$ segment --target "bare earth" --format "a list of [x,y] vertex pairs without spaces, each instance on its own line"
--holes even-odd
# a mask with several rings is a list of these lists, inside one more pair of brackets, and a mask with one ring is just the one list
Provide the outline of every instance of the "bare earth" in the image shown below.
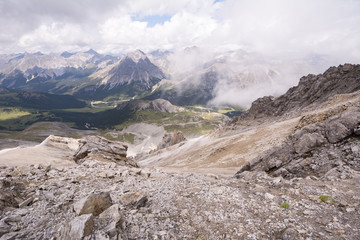
[[61,138],[53,136],[54,139],[64,139],[68,141],[64,141],[56,143],[52,142],[51,144],[46,140],[42,143],[38,145],[30,147],[6,149],[0,151],[0,166],[25,166],[29,165],[42,164],[49,165],[56,167],[75,166],[76,164],[72,159],[73,152],[77,149],[77,141],[73,139],[67,138]]

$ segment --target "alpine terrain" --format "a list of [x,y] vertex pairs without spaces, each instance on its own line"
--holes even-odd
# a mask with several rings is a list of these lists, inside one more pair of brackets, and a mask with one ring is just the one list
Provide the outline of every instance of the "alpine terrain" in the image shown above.
[[[275,86],[287,74],[268,63],[241,70],[226,67],[223,63],[242,59],[236,54],[216,57],[214,61],[196,66],[190,63],[187,74],[175,73],[166,58],[172,57],[170,52],[153,52],[151,57],[138,50],[118,58],[98,54],[94,51],[56,55],[30,54],[1,56],[0,101],[2,105],[0,165],[0,239],[248,239],[350,239],[360,239],[360,70],[360,65],[345,64],[330,68],[320,75],[311,74],[301,77],[297,85],[281,95],[261,97],[254,101],[249,110],[213,107],[226,102],[218,93],[225,90],[219,82],[227,79],[226,89],[241,89],[258,84],[265,86]],[[230,118],[222,114],[226,109],[241,110],[241,115]],[[56,107],[60,100],[73,106]],[[192,48],[183,53],[183,60],[189,52],[199,50]],[[37,99],[43,99],[50,105],[41,105]],[[70,94],[59,97],[60,92]]]

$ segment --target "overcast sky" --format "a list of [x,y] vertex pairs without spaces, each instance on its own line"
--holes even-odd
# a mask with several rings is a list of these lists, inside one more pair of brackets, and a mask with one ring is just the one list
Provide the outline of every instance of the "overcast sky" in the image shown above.
[[221,1],[207,0],[91,0],[0,0],[0,53],[29,52],[43,51],[41,52],[83,51],[92,48],[101,53],[120,53],[138,49],[146,51],[157,49],[178,49],[193,45],[219,51],[239,48],[272,56],[283,56],[304,57],[325,55],[343,62],[360,63],[360,0],[225,0]]

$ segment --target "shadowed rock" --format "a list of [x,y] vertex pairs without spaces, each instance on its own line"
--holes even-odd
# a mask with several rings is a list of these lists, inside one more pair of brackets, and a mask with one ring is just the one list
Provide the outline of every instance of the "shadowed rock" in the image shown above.
[[74,204],[74,211],[75,211],[77,215],[81,215],[91,213],[95,216],[97,216],[101,213],[106,209],[112,205],[112,200],[110,194],[107,192],[102,192],[104,193],[92,194],[80,200]]
[[71,240],[81,240],[93,233],[93,220],[94,216],[91,214],[86,214],[81,216],[76,217],[68,223],[60,234],[60,238],[58,239]]

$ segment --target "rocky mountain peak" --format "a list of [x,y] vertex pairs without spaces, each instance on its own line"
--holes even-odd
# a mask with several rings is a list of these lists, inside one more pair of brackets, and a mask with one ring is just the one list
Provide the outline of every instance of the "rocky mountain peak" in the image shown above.
[[89,50],[84,53],[86,53],[94,55],[99,55],[99,53],[92,49]]
[[135,63],[137,63],[141,60],[143,60],[147,59],[147,57],[145,53],[138,49],[137,50],[129,53],[124,57],[132,59]]
[[75,54],[73,53],[71,53],[67,51],[63,51],[65,52],[61,53],[61,56],[65,58],[68,58],[72,56],[73,55]]
[[150,89],[157,83],[162,79],[165,78],[165,74],[161,70],[161,69],[152,63],[142,51],[138,50],[137,51],[130,53],[120,60],[118,64],[112,68],[109,72],[108,77],[103,80],[101,84],[104,85],[108,85],[110,89],[120,86],[125,85],[134,85],[135,89],[139,90]]

